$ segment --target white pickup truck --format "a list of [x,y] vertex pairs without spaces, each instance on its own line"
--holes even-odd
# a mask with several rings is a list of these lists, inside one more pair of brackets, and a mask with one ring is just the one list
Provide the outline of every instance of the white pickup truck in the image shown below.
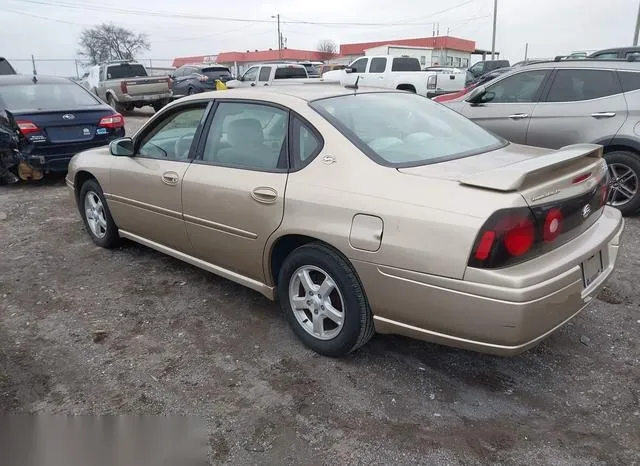
[[341,85],[354,85],[358,78],[358,86],[364,86],[411,91],[424,96],[430,97],[462,90],[465,86],[465,72],[461,70],[444,70],[422,71],[418,58],[393,56],[388,56],[369,56],[358,58],[343,70],[327,73],[322,77],[328,79],[334,79],[339,76],[333,73],[340,73],[339,77]]
[[305,66],[296,64],[284,63],[276,63],[272,64],[264,64],[252,66],[242,76],[237,79],[226,82],[226,88],[237,88],[261,86],[284,84],[293,84],[303,82],[315,81],[318,79],[309,79]]

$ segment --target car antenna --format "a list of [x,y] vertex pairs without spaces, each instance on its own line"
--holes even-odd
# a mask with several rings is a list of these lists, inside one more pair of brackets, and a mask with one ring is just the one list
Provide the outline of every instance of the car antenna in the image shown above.
[[354,94],[355,96],[358,89],[358,84],[360,76],[357,76],[357,77],[354,84],[352,85],[345,85],[345,88],[352,89],[354,90]]
[[32,57],[33,72],[33,76],[32,80],[34,84],[36,84],[38,80],[37,79],[37,74],[35,62],[34,56],[33,53],[31,59]]

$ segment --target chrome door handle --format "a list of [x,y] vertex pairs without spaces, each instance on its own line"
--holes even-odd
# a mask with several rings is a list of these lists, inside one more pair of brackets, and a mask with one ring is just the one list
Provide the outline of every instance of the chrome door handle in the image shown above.
[[615,116],[617,114],[614,112],[595,112],[597,113],[592,113],[591,116],[595,118],[610,118]]
[[519,114],[515,114],[509,115],[509,118],[513,120],[517,120],[524,119],[529,117],[529,115],[525,113],[517,113]]
[[170,171],[163,173],[161,178],[163,183],[167,184],[168,185],[173,186],[177,185],[179,181],[179,177],[177,173]]
[[276,202],[278,198],[278,194],[276,190],[270,187],[258,187],[253,189],[250,194],[253,199],[257,202],[265,204],[272,204]]

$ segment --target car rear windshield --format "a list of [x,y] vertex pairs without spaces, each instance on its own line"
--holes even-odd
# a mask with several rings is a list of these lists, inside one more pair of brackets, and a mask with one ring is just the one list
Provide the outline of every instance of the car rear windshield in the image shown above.
[[107,72],[107,79],[118,79],[138,77],[144,77],[148,76],[146,70],[142,65],[138,64],[121,64],[117,65],[113,65],[108,67]]
[[392,67],[392,71],[421,71],[421,66],[419,60],[415,58],[407,57],[399,57],[397,58],[393,58]]
[[414,94],[396,93],[363,93],[346,95],[313,101],[310,105],[346,136],[355,145],[377,162],[383,165],[397,167],[415,166],[460,158],[496,149],[508,144],[459,114],[426,98]]
[[0,105],[4,105],[10,110],[57,110],[74,109],[79,107],[94,106],[101,105],[101,103],[82,87],[74,83],[41,83],[31,84],[9,85],[0,86]]
[[290,67],[279,67],[276,69],[274,79],[279,79],[302,78],[308,78],[306,70],[303,66],[292,66]]
[[202,74],[210,78],[215,79],[227,77],[230,77],[230,70],[225,67],[210,67],[206,68],[203,68],[201,71]]

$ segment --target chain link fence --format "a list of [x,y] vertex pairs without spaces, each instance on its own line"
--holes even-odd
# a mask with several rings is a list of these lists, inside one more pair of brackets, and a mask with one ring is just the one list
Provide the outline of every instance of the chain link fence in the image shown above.
[[[13,58],[7,57],[7,59],[18,73],[25,74],[32,74],[34,65],[38,74],[43,75],[51,75],[79,79],[87,72],[90,65],[88,61],[80,59],[52,58],[35,58],[32,63],[32,58]],[[150,75],[162,75],[171,74],[173,59],[162,59],[147,58],[136,60],[146,67]]]

